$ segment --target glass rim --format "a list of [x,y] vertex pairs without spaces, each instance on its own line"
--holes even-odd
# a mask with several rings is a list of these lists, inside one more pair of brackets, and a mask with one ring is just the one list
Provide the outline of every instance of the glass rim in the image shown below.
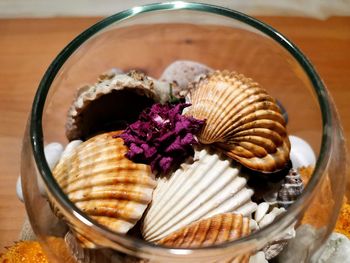
[[30,117],[30,138],[35,161],[38,169],[50,193],[61,206],[73,216],[82,223],[92,228],[108,238],[124,242],[131,245],[136,243],[152,253],[156,253],[160,252],[164,255],[171,256],[191,254],[196,251],[214,251],[226,249],[245,242],[252,242],[267,235],[277,229],[278,224],[271,224],[245,237],[235,240],[216,245],[200,248],[173,248],[158,246],[144,240],[126,235],[117,233],[101,225],[91,219],[76,207],[63,192],[54,178],[48,165],[44,153],[44,146],[42,122],[42,117],[47,95],[54,80],[60,69],[69,58],[83,43],[102,30],[112,24],[123,21],[144,13],[150,13],[156,11],[190,10],[224,16],[239,21],[252,27],[268,36],[286,50],[299,64],[306,74],[312,84],[321,110],[322,120],[322,139],[320,151],[314,171],[307,186],[298,200],[288,208],[287,212],[279,216],[279,222],[288,222],[288,215],[297,215],[302,212],[301,204],[310,201],[313,191],[317,186],[328,163],[330,156],[332,132],[332,117],[330,107],[330,101],[325,88],[320,78],[311,63],[306,57],[295,45],[279,32],[270,26],[254,18],[240,12],[223,7],[200,3],[194,3],[180,1],[160,3],[134,7],[108,17],[96,23],[84,31],[71,41],[57,56],[50,65],[41,80],[32,105],[32,111]]

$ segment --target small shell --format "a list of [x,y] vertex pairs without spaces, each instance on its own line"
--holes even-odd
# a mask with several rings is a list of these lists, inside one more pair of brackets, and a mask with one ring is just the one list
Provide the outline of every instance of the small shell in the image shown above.
[[53,174],[58,183],[71,201],[81,210],[97,222],[119,233],[125,233],[136,224],[136,223],[142,216],[152,198],[152,192],[156,185],[154,177],[148,165],[133,163],[124,156],[127,150],[121,138],[113,138],[121,133],[119,132],[111,132],[96,136],[84,142],[78,146],[62,159],[53,170]]
[[288,241],[283,240],[276,243],[270,244],[268,246],[264,247],[263,251],[267,260],[270,260],[275,257],[279,255],[287,244],[288,244]]
[[180,229],[157,242],[157,244],[173,247],[187,248],[202,247],[219,244],[237,239],[250,234],[249,219],[237,214],[225,213],[227,214],[220,214],[210,218],[197,221],[187,226]]
[[284,208],[278,208],[274,207],[271,212],[272,205],[271,207],[270,204],[265,202],[263,202],[258,205],[253,217],[256,222],[257,223],[259,228],[260,228],[264,227],[273,222],[276,217],[286,211],[285,210]]
[[184,164],[169,177],[160,178],[156,189],[153,195],[153,199],[149,209],[145,216],[142,228],[143,237],[148,241],[156,242],[175,231],[192,223],[193,222],[219,214],[233,212],[241,214],[248,217],[255,211],[257,205],[250,200],[254,192],[246,187],[247,180],[239,175],[240,168],[232,166],[230,161],[226,159],[222,159],[218,154],[212,153],[207,149],[195,149],[195,154],[193,163],[188,162]]
[[[125,128],[126,124],[132,122],[136,121],[141,111],[147,107],[151,106],[155,102],[164,102],[169,96],[169,89],[165,88],[156,81],[142,73],[132,71],[127,74],[119,74],[112,72],[100,76],[100,80],[96,84],[89,86],[85,86],[78,90],[77,96],[70,108],[68,112],[68,116],[66,124],[66,135],[69,140],[82,139],[84,140],[103,131],[108,131],[117,129],[121,127]],[[162,89],[165,93],[161,93]]]
[[248,168],[262,172],[275,172],[284,168],[289,160],[290,144],[285,125],[285,121],[275,100],[263,89],[258,84],[252,80],[240,74],[223,71],[217,71],[199,79],[190,95],[190,100],[192,105],[185,114],[200,119],[205,119],[206,123],[198,137],[199,141],[204,144],[212,144],[222,150],[228,156],[238,161]]
[[300,196],[303,191],[304,187],[302,179],[299,173],[295,169],[291,169],[288,174],[283,180],[283,182],[281,188],[278,192],[277,199],[277,204],[282,207],[287,208]]
[[297,169],[302,167],[315,166],[316,162],[316,157],[314,152],[310,145],[304,140],[296,136],[295,136],[290,135],[289,138],[291,145],[290,158],[294,169]]
[[[254,215],[254,219],[251,220],[251,228],[253,225],[253,231],[264,227],[272,223],[276,218],[278,216],[286,211],[284,208],[280,208],[274,207],[271,211],[270,209],[272,208],[268,203],[264,202],[259,204],[256,211]],[[269,260],[278,255],[288,243],[288,240],[294,238],[295,236],[294,223],[287,230],[280,233],[279,235],[275,236],[273,241],[268,243],[263,249],[266,259]],[[258,227],[254,226],[254,220]]]

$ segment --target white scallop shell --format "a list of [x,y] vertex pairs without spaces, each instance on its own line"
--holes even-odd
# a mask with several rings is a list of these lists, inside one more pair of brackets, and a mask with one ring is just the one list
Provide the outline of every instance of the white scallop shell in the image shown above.
[[207,149],[196,149],[193,163],[188,162],[184,164],[169,177],[159,178],[158,185],[154,192],[151,206],[146,214],[142,228],[142,233],[145,239],[149,241],[158,241],[173,232],[195,221],[223,213],[236,212],[248,217],[255,211],[257,205],[250,200],[254,191],[246,187],[247,180],[243,177],[239,176],[240,168],[232,166],[231,162],[214,153],[210,153]]
[[314,152],[309,143],[299,137],[290,135],[289,138],[291,145],[290,157],[292,164],[293,168],[297,169],[302,167],[315,166],[316,162],[316,157]]

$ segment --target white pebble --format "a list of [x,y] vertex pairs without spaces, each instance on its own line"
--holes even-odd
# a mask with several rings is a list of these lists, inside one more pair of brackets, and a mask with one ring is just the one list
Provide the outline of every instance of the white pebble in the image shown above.
[[[54,142],[53,143],[47,144],[44,148],[44,152],[46,160],[50,169],[52,170],[56,165],[60,159],[63,151],[63,147],[60,143]],[[40,173],[38,171],[37,173],[37,182],[39,191],[41,195],[47,197],[46,188]]]
[[260,222],[262,219],[267,213],[269,209],[269,204],[267,202],[263,202],[259,204],[255,213],[254,218],[257,222]]
[[21,181],[21,177],[19,176],[16,183],[16,193],[19,200],[23,202],[24,201],[22,187]]
[[55,142],[53,143],[51,143],[45,146],[44,151],[47,163],[48,163],[50,169],[53,169],[56,165],[60,159],[63,151],[63,147],[62,144]]
[[290,157],[292,164],[293,168],[297,169],[297,168],[310,166],[314,166],[316,163],[316,157],[314,152],[310,145],[304,140],[296,136],[295,136],[290,135],[289,138],[291,145]]
[[201,74],[205,74],[211,71],[212,71],[212,69],[205,65],[200,63],[188,60],[179,60],[174,62],[167,66],[168,67],[164,70],[160,79],[161,80],[169,82],[176,81],[178,85],[184,88],[186,88],[189,82],[194,81],[195,77]]
[[258,252],[254,255],[250,257],[249,262],[250,263],[268,263],[268,262],[265,258],[265,253],[261,251]]
[[72,153],[83,141],[79,140],[74,140],[70,142],[65,148],[62,154],[61,158],[65,158],[71,155]]
[[328,240],[327,241],[319,251],[311,260],[312,263],[350,263],[350,240],[345,236],[341,234],[337,233],[332,233]]

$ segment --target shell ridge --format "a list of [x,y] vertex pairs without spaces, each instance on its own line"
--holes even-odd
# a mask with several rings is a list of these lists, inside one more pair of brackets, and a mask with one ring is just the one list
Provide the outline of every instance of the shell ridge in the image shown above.
[[[182,203],[187,205],[192,204],[197,195],[203,193],[204,190],[214,181],[218,174],[220,174],[222,170],[217,170],[215,172],[216,176],[208,176],[210,175],[209,171],[206,175],[205,178],[201,177],[201,169],[199,169],[201,165],[205,165],[206,162],[211,169],[213,165],[209,165],[213,163],[219,158],[217,155],[206,155],[207,158],[213,159],[209,161],[204,158],[198,162],[200,162],[198,169],[192,169],[192,176],[187,182],[189,184],[182,188],[182,192],[179,192],[178,199],[177,199],[170,203],[167,203],[168,210],[163,214],[158,213],[153,220],[154,221],[160,220],[159,217],[161,217],[162,224],[158,224],[154,234],[156,234],[167,229],[168,220],[170,220],[174,223],[178,223],[181,219],[186,216],[186,212],[190,215],[190,211],[187,212],[188,209],[193,209],[193,206],[187,206],[185,210],[182,210],[181,206],[177,206],[181,200],[181,197],[186,197],[186,202]],[[199,184],[199,186],[201,182],[206,182],[206,184],[201,186],[200,190],[196,188],[197,194],[190,191],[194,189],[192,189],[190,184],[191,180],[195,184]],[[167,212],[171,209],[172,213],[176,213],[178,217],[176,222],[172,218],[172,214]],[[152,228],[150,226],[149,230],[150,232]],[[226,167],[221,167],[223,170]],[[173,203],[176,206],[172,206]]]
[[[237,172],[234,171],[227,170],[223,172],[218,171],[217,176],[210,176],[212,181],[209,181],[207,185],[205,185],[203,189],[198,189],[198,194],[193,196],[193,198],[182,204],[186,207],[182,210],[178,211],[178,215],[177,220],[172,220],[173,225],[178,223],[185,224],[181,222],[186,216],[191,216],[194,209],[195,210],[200,211],[199,207],[200,208],[211,199],[220,194],[220,191],[228,187],[226,186],[231,184],[227,181],[233,181],[236,176]],[[217,190],[210,192],[205,191],[210,184]],[[169,230],[164,227],[162,229],[162,225],[157,226],[164,231]],[[219,178],[215,183],[215,179],[219,177]],[[217,188],[213,185],[219,185]],[[163,220],[167,220],[170,216]],[[195,218],[194,221],[199,218]],[[214,184],[211,182],[214,181]],[[191,206],[188,205],[191,204]]]

